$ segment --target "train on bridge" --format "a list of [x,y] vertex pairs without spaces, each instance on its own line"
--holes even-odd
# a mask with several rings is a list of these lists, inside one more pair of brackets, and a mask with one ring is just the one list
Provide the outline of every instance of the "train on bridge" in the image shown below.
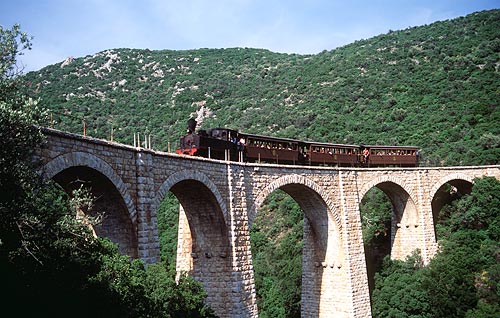
[[243,133],[233,129],[223,128],[217,128],[195,131],[197,122],[191,118],[188,122],[187,134],[181,137],[176,153],[180,154],[232,161],[303,165],[321,166],[360,167],[382,167],[389,166],[412,167],[418,166],[418,147],[410,146],[353,145],[305,141]]

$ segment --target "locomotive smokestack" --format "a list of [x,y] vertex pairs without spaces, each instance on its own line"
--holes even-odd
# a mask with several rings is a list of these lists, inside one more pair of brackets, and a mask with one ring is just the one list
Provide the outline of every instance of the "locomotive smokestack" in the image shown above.
[[191,118],[190,118],[187,123],[187,127],[188,133],[196,132],[195,131],[197,123],[195,119]]

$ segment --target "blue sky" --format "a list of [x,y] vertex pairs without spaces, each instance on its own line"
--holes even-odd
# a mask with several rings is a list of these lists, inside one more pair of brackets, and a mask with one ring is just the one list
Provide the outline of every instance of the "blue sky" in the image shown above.
[[70,56],[81,57],[112,48],[163,49],[182,50],[186,49],[242,47],[263,48],[275,52],[309,54],[314,54],[394,30],[398,30],[462,16],[478,11],[500,8],[500,0],[301,0],[177,0],[30,0],[0,0],[0,25],[8,29],[15,23],[20,24],[23,31],[33,36],[33,49],[19,59],[26,71],[37,70],[47,65],[58,63]]

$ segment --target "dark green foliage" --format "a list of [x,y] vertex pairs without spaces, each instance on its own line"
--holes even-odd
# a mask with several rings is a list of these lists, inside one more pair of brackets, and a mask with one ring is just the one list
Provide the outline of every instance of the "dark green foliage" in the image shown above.
[[500,220],[498,217],[500,214],[500,186],[496,180],[490,177],[477,180],[471,194],[459,202],[453,205],[455,212],[451,216],[449,223],[449,227],[451,231],[466,230],[475,230],[481,232],[486,232],[492,240],[500,241]]
[[267,198],[265,207],[260,210],[251,228],[251,241],[255,279],[259,310],[259,316],[272,318],[287,317],[300,317],[300,309],[302,262],[303,212],[292,198],[281,191],[277,191]]
[[[500,313],[500,243],[499,239],[500,231],[500,181],[490,177],[475,180],[472,193],[454,202],[450,208],[454,212],[442,224],[448,236],[443,238],[440,250],[427,267],[415,266],[415,256],[405,262],[387,261],[382,271],[376,275],[376,288],[373,294],[373,317],[497,317]],[[410,299],[400,296],[403,289],[411,296],[411,302],[405,301]]]
[[17,40],[21,43],[27,39],[15,26],[10,32],[0,29],[0,71],[0,173],[0,280],[2,284],[2,311],[18,317],[192,317],[214,317],[211,310],[204,305],[205,294],[201,285],[188,278],[182,278],[178,285],[175,281],[175,272],[166,270],[164,264],[146,266],[139,260],[132,261],[127,257],[119,254],[116,246],[106,239],[94,238],[87,224],[76,218],[76,210],[89,208],[81,205],[92,202],[92,198],[77,195],[72,202],[56,184],[40,181],[35,171],[36,165],[32,160],[34,148],[42,142],[42,136],[35,125],[41,116],[34,103],[26,99],[17,91],[16,78],[12,73],[14,60],[10,56],[16,56],[18,48]]
[[429,294],[420,287],[420,275],[422,267],[422,263],[419,254],[417,253],[407,258],[406,262],[396,261],[391,261],[388,255],[384,261],[383,270],[376,274],[376,288],[372,295],[372,311],[374,317],[403,318],[415,317],[424,318],[432,318],[431,310],[429,300]]
[[179,212],[179,202],[170,191],[158,208],[157,212],[159,237],[160,243],[160,249],[161,259],[171,268],[175,269],[176,259]]
[[26,75],[24,79],[29,96],[42,97],[42,104],[53,112],[54,128],[82,133],[82,118],[87,121],[89,135],[109,139],[113,126],[115,140],[131,144],[134,132],[152,133],[154,148],[161,150],[175,148],[190,116],[202,115],[201,128],[225,126],[252,133],[338,143],[418,145],[424,165],[451,165],[496,164],[500,155],[500,131],[497,124],[500,120],[498,82],[500,43],[500,9],[471,14],[465,17],[387,33],[315,55],[280,54],[258,49],[205,49],[181,51],[160,50],[115,49],[76,59],[68,66],[54,65]]
[[390,236],[390,230],[392,215],[392,206],[389,199],[382,191],[377,188],[372,188],[363,198],[360,206],[360,210],[362,218],[363,236],[363,241],[372,244],[379,240],[383,240],[385,237]]
[[145,290],[149,298],[155,305],[154,315],[165,317],[178,317],[207,318],[216,317],[210,308],[205,305],[206,294],[201,284],[194,281],[194,279],[185,275],[180,275],[179,282],[175,282],[175,269],[168,269],[169,264],[161,263],[151,265],[146,268],[146,276],[144,280]]
[[[189,117],[203,114],[201,128],[225,126],[251,133],[339,143],[419,145],[423,165],[451,165],[498,164],[500,156],[500,117],[498,83],[500,51],[500,9],[472,14],[466,17],[388,33],[316,55],[279,54],[257,49],[204,49],[187,51],[118,49],[76,59],[68,66],[53,65],[19,78],[30,97],[42,98],[39,104],[52,112],[52,125],[58,129],[82,133],[85,119],[88,135],[110,139],[112,128],[114,141],[133,144],[133,133],[152,134],[153,147],[158,150],[174,149]],[[395,276],[384,270],[380,277],[387,277],[373,294],[381,295],[374,298],[374,317],[438,317],[445,315],[461,317],[498,317],[498,247],[493,243],[499,240],[494,228],[500,226],[493,209],[473,210],[480,200],[475,201],[456,207],[459,212],[451,212],[440,226],[445,234],[442,251],[428,268],[420,268],[414,258],[403,270],[394,264]],[[252,233],[252,249],[261,317],[295,317],[300,311],[300,240],[302,228],[289,231],[298,222],[295,207],[289,207],[291,212],[260,212]],[[378,194],[365,197],[376,204],[362,206],[366,249],[374,252],[379,261],[384,254],[390,205]],[[162,258],[172,265],[176,239],[174,232],[161,230]],[[160,226],[171,227],[178,210],[162,207],[158,213]],[[269,203],[275,211],[281,205],[282,199],[272,199]],[[275,220],[275,213],[293,216]],[[471,245],[459,245],[460,240],[472,240]],[[431,286],[437,281],[445,286]],[[379,306],[377,298],[387,305]],[[18,233],[15,225],[9,230]]]
[[366,193],[361,202],[360,207],[365,254],[369,287],[371,292],[374,287],[374,275],[381,268],[383,259],[386,255],[390,254],[391,244],[391,222],[393,214],[392,207],[390,200],[384,192],[377,188],[372,188]]
[[8,101],[12,104],[16,104],[14,100],[15,95],[23,96],[18,93],[16,87],[19,83],[14,80],[22,71],[16,62],[17,56],[22,55],[24,50],[30,50],[32,37],[28,36],[26,33],[21,31],[20,25],[16,24],[10,29],[7,29],[0,25],[0,101]]
[[25,98],[18,93],[18,81],[15,63],[15,59],[18,54],[19,45],[28,48],[30,47],[28,36],[20,31],[19,26],[15,25],[11,30],[0,28],[0,190],[0,236],[0,248],[7,247],[17,247],[22,236],[17,218],[18,211],[33,208],[29,202],[33,199],[31,193],[36,186],[36,175],[31,167],[29,158],[33,157],[33,149],[42,141],[42,136],[39,130],[34,127],[42,117],[34,102]]

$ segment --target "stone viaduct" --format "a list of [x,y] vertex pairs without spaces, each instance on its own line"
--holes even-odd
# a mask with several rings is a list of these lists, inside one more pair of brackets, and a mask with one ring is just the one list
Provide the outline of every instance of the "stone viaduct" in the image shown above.
[[475,177],[493,176],[500,180],[500,166],[420,168],[348,168],[292,166],[240,163],[188,157],[105,141],[43,128],[47,140],[36,152],[36,159],[42,160],[40,172],[46,179],[53,179],[68,191],[76,183],[89,183],[96,198],[97,209],[106,212],[102,225],[95,229],[97,235],[107,237],[118,244],[121,252],[149,263],[159,261],[159,244],[156,211],[165,196],[171,191],[181,204],[178,235],[177,271],[187,271],[204,285],[208,294],[207,301],[220,317],[258,317],[249,231],[251,225],[265,199],[275,190],[280,189],[289,194],[300,206],[304,213],[304,224],[302,278],[302,317],[371,317],[370,299],[359,208],[362,197],[374,186],[385,192],[393,204],[391,240],[391,258],[402,259],[416,249],[420,249],[424,262],[428,262],[437,250],[434,222],[434,215],[448,199],[450,189],[466,192],[470,190]]

